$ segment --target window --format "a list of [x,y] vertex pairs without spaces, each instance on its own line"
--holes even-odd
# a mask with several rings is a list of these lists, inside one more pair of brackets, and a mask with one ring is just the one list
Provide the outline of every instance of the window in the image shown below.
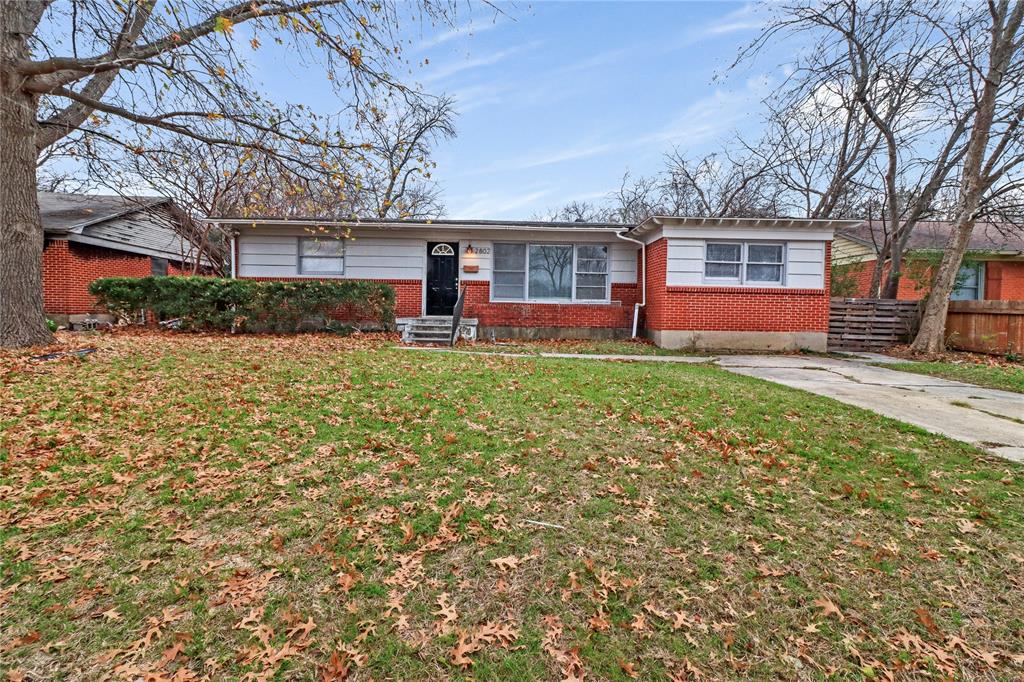
[[739,280],[741,270],[743,245],[738,243],[708,243],[706,247],[705,268],[705,277],[709,279],[720,279]]
[[339,275],[344,273],[344,243],[341,239],[329,238],[299,238],[299,274],[316,275]]
[[568,245],[537,245],[531,244],[528,251],[529,287],[528,295],[530,299],[572,299],[572,289],[573,246]]
[[964,265],[959,269],[954,289],[950,296],[950,300],[981,300],[984,295],[984,263],[973,263]]
[[750,282],[782,284],[783,259],[783,246],[779,244],[748,244],[745,281]]
[[576,298],[580,300],[606,300],[608,296],[608,247],[604,245],[581,245],[576,247],[576,271],[575,276]]
[[494,243],[493,283],[494,289],[492,293],[493,297],[498,299],[521,300],[525,299],[526,260],[526,244],[504,244]]
[[609,247],[605,245],[494,243],[492,294],[493,300],[544,301],[608,301],[609,267]]
[[779,285],[783,284],[784,262],[784,245],[776,243],[710,242],[706,244],[704,267],[704,280],[711,282],[760,285]]
[[156,276],[166,276],[168,273],[169,260],[164,258],[152,257],[151,260],[151,275]]

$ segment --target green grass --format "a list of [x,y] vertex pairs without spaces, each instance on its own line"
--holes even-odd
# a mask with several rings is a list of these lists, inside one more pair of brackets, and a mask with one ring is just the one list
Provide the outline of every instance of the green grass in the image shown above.
[[495,343],[484,340],[474,343],[460,343],[459,350],[468,350],[479,352],[538,354],[543,353],[578,354],[600,354],[658,356],[685,355],[708,355],[697,351],[680,351],[661,348],[645,339],[603,340],[502,340]]
[[891,369],[949,379],[995,389],[1024,393],[1024,365],[1016,364],[985,364],[969,362],[909,362],[907,363],[887,363],[879,365]]
[[117,335],[89,338],[100,350],[86,359],[33,363],[23,355],[0,354],[0,668],[33,680],[102,678],[331,679],[327,667],[349,668],[353,679],[556,679],[585,672],[586,679],[722,679],[1019,679],[1024,671],[1024,470],[971,448],[826,399],[725,372],[714,367],[427,353],[390,348],[388,338],[316,336]]

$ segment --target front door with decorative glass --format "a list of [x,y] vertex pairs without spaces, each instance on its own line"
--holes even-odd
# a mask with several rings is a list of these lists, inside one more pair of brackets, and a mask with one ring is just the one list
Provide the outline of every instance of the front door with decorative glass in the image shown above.
[[458,270],[459,266],[458,243],[441,243],[427,242],[426,309],[426,314],[447,316],[452,315],[458,296]]

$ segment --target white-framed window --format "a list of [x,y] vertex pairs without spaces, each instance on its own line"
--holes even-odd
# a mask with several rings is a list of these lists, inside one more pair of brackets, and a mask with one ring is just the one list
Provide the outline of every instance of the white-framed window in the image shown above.
[[494,243],[493,248],[493,267],[492,298],[506,300],[524,300],[526,296],[526,244]]
[[495,243],[493,249],[492,300],[500,301],[518,301],[567,302],[575,301],[604,302],[609,300],[610,247],[603,244],[548,244],[526,243]]
[[781,286],[784,280],[785,260],[785,243],[726,241],[710,241],[705,244],[704,273],[704,281],[708,283],[735,284],[757,286]]
[[962,264],[958,272],[954,289],[950,296],[950,300],[984,300],[984,290],[985,268],[984,262]]
[[609,299],[609,247],[605,245],[577,245],[575,249],[576,253],[575,276],[575,299],[589,301],[594,300],[601,301]]
[[745,247],[746,252],[745,273],[744,279],[746,283],[771,284],[781,285],[783,280],[784,244],[748,243]]
[[309,275],[344,275],[344,240],[335,238],[329,238],[299,237],[299,250],[298,269],[300,274]]

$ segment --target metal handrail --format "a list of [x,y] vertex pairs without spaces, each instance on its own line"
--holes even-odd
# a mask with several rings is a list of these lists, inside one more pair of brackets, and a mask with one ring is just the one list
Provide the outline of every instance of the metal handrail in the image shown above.
[[450,346],[454,347],[456,342],[463,312],[466,286],[460,287],[459,295],[452,314],[452,324],[450,338]]

